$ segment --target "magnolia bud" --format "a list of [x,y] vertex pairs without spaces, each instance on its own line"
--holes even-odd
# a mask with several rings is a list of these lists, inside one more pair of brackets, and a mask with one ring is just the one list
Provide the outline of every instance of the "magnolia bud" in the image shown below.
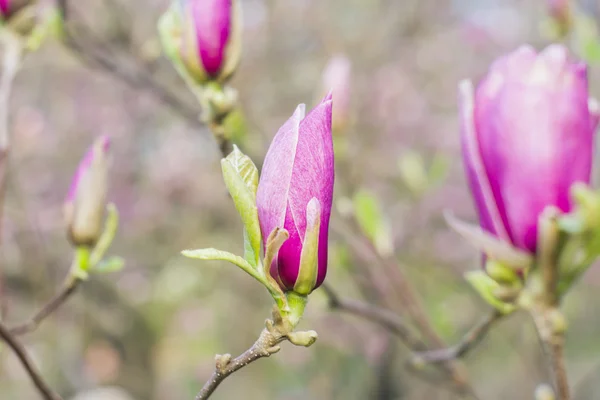
[[283,125],[275,136],[266,155],[257,191],[257,206],[260,225],[265,246],[267,239],[274,230],[283,228],[289,233],[289,237],[283,244],[269,267],[272,275],[284,291],[292,290],[302,295],[308,294],[322,283],[326,275],[329,221],[331,212],[334,178],[334,165],[332,135],[331,129],[332,105],[331,95],[329,95],[305,117],[303,105],[299,105],[292,117]]
[[187,70],[188,74],[198,83],[204,83],[208,81],[225,81],[232,75],[239,63],[241,48],[241,12],[239,0],[184,0],[180,9],[182,26],[181,28],[180,57]]
[[102,233],[106,203],[108,180],[108,154],[110,143],[108,136],[102,136],[95,141],[80,163],[74,177],[64,205],[64,212],[69,238],[75,246],[93,246]]

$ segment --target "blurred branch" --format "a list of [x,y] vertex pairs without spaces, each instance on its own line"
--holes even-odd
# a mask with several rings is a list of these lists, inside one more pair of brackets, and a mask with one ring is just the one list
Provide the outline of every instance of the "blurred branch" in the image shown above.
[[41,376],[37,368],[36,368],[23,345],[16,339],[2,323],[0,323],[0,336],[14,352],[26,370],[43,399],[48,400],[63,400],[60,396],[51,389]]
[[78,278],[73,276],[70,274],[63,286],[60,292],[59,292],[47,303],[27,321],[9,329],[10,334],[15,335],[22,335],[34,331],[41,323],[41,322],[55,311],[76,291],[82,281]]
[[[332,223],[333,230],[340,235],[363,261],[367,266],[377,262],[390,276],[386,277],[376,271],[371,275],[374,281],[379,282],[379,287],[384,290],[389,304],[392,293],[389,285],[394,284],[393,288],[400,298],[408,314],[423,337],[437,347],[444,348],[445,344],[433,328],[410,281],[402,271],[401,267],[392,258],[382,256],[376,249],[373,244],[365,235],[354,234],[355,229],[350,229]],[[444,360],[442,367],[459,392],[475,396],[465,371],[461,366],[457,364],[455,359]],[[416,348],[415,351],[425,351],[429,348],[427,342],[424,348]],[[373,268],[366,268],[369,272]]]
[[[340,298],[328,284],[323,284],[321,287],[328,298],[330,307],[335,310],[338,310],[361,317],[372,322],[379,324],[387,330],[395,335],[413,352],[418,352],[415,354],[428,354],[428,345],[416,335],[410,327],[403,319],[392,312],[357,300]],[[453,390],[464,397],[477,399],[477,397],[467,381],[456,375],[448,362],[454,361],[454,357],[444,360],[440,360],[442,370],[453,384]],[[414,368],[414,372],[420,372],[421,368]],[[417,366],[411,362],[411,366]]]
[[400,338],[410,350],[417,351],[427,351],[427,346],[413,331],[410,327],[403,319],[392,312],[357,300],[340,298],[328,284],[325,283],[321,286],[328,299],[330,308],[358,316],[380,325]]
[[414,365],[425,363],[438,363],[460,358],[467,354],[470,350],[477,346],[486,335],[491,327],[504,316],[495,309],[491,313],[483,317],[461,340],[458,344],[449,348],[415,353],[411,362]]
[[13,34],[8,29],[2,29],[1,36],[4,47],[4,56],[2,64],[2,74],[0,78],[0,149],[4,154],[8,150],[9,144],[9,126],[8,122],[9,104],[9,99],[14,79],[19,69],[22,55],[22,47],[21,40]]
[[124,64],[122,57],[99,40],[94,35],[85,25],[79,24],[75,25],[69,5],[67,0],[60,0],[58,4],[64,19],[65,33],[64,42],[82,62],[95,69],[103,71],[122,81],[130,87],[137,90],[144,90],[150,92],[162,102],[194,125],[203,125],[199,118],[200,110],[182,100],[161,83],[154,78],[138,60]]
[[[17,73],[19,69],[22,56],[22,45],[20,39],[13,34],[7,29],[1,29],[0,36],[3,44],[4,56],[2,62],[2,74],[0,77],[0,234],[3,220],[4,201],[6,189],[8,162],[8,155],[10,142],[9,121],[9,103],[12,86]],[[4,285],[1,272],[0,274],[0,316],[4,316],[6,312],[6,306],[4,296]]]

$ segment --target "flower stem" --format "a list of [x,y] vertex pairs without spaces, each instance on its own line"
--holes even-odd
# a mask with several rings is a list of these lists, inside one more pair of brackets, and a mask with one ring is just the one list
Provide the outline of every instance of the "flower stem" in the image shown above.
[[564,318],[558,309],[552,308],[539,310],[532,310],[533,319],[542,343],[544,351],[549,362],[553,377],[555,387],[557,394],[557,400],[571,400],[568,380],[568,376],[566,371],[564,353]]

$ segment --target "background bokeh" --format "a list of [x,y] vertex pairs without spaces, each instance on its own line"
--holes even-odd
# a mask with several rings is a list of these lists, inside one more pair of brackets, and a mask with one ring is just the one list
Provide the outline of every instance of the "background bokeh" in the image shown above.
[[[84,49],[74,49],[54,40],[26,58],[16,81],[10,105],[12,144],[0,259],[3,279],[2,300],[8,322],[22,321],[56,291],[68,270],[72,255],[63,224],[62,202],[78,160],[96,136],[110,134],[114,148],[110,195],[122,215],[120,231],[110,253],[125,257],[126,267],[118,273],[93,276],[69,302],[24,341],[44,375],[65,398],[90,399],[89,392],[104,388],[94,399],[176,400],[193,398],[212,371],[215,353],[239,354],[255,340],[272,308],[266,291],[238,269],[223,262],[202,262],[183,258],[178,252],[185,248],[214,247],[241,254],[242,248],[241,224],[221,178],[218,149],[208,130],[196,120],[197,105],[168,62],[160,56],[155,29],[157,18],[168,5],[166,0],[88,0],[74,3],[71,18],[94,34],[80,39]],[[314,104],[324,91],[320,76],[330,57],[343,53],[352,63],[350,111],[346,128],[336,134],[337,175],[328,283],[340,295],[382,305],[404,316],[404,306],[380,299],[385,290],[402,295],[402,285],[412,285],[438,334],[451,345],[489,310],[461,277],[464,272],[477,267],[480,256],[445,225],[442,213],[446,208],[468,221],[476,218],[463,175],[459,149],[456,88],[462,78],[480,79],[493,59],[525,42],[540,48],[551,42],[544,0],[244,0],[243,61],[231,84],[239,90],[242,113],[232,122],[238,143],[260,166],[270,140],[298,103]],[[399,340],[374,324],[330,309],[322,289],[313,293],[302,328],[318,330],[319,340],[310,350],[285,344],[280,353],[237,372],[220,386],[213,399],[408,399],[460,399],[442,382],[424,378],[404,368],[409,353]],[[463,360],[472,385],[481,400],[530,399],[537,385],[550,379],[531,323],[527,315],[517,314],[500,323],[485,340]],[[593,267],[568,297],[565,308],[570,323],[566,351],[569,374],[578,400],[598,398],[600,367],[599,269]],[[385,223],[378,248],[391,263],[381,265],[365,254],[363,233],[351,217],[355,195],[377,199]],[[27,375],[9,349],[0,347],[0,399],[37,399]],[[600,96],[600,68],[593,62],[594,50],[571,40],[567,43],[582,57],[591,56],[590,74],[592,93]],[[592,25],[599,23],[599,4],[593,0],[578,4]],[[102,65],[89,54],[99,54],[113,61],[113,66]]]

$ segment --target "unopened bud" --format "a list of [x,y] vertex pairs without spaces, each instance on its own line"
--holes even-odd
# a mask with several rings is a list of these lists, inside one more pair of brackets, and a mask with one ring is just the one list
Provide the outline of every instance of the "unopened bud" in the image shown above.
[[75,246],[93,246],[101,235],[103,227],[108,181],[108,153],[110,145],[109,137],[103,136],[96,140],[80,163],[74,177],[64,205],[64,212],[67,225],[69,239]]
[[224,82],[232,75],[240,61],[241,49],[241,7],[238,0],[177,0],[173,5],[163,16],[159,25],[163,47],[183,75],[195,84],[204,84],[211,81]]

